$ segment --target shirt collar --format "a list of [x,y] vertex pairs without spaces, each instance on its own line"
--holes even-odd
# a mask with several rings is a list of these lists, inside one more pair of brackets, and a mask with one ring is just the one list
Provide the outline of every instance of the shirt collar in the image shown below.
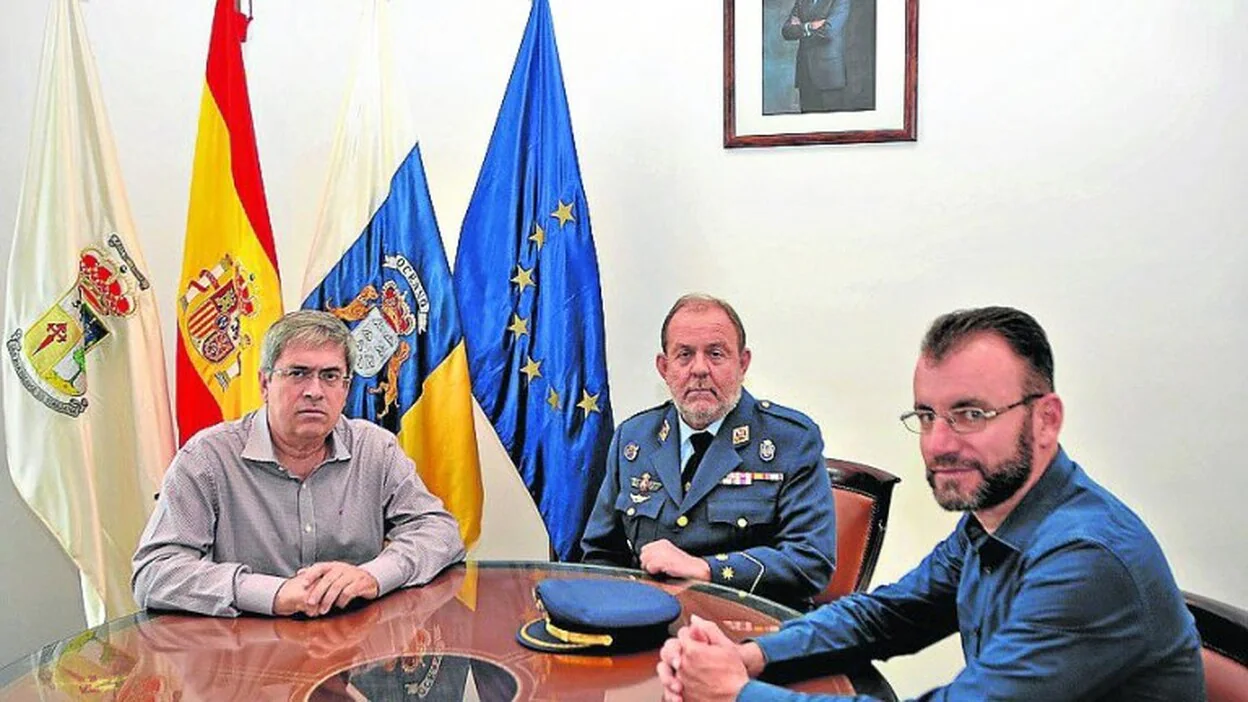
[[[268,425],[266,404],[248,416],[244,421],[250,420],[243,450],[241,455],[243,459],[274,464],[278,463],[273,447],[272,437]],[[340,416],[329,437],[330,448],[326,462],[349,460],[351,456],[347,436],[347,418]]]
[[677,412],[679,431],[682,446],[690,442],[690,437],[695,433],[706,431],[714,437],[716,435],[726,419],[727,414],[701,430],[692,429]]
[[1074,464],[1059,445],[1059,450],[1043,474],[1019,502],[993,534],[988,534],[973,514],[968,514],[965,526],[968,535],[978,549],[988,542],[997,542],[1011,550],[1021,552],[1026,546],[1044,518],[1066,499],[1074,472]]

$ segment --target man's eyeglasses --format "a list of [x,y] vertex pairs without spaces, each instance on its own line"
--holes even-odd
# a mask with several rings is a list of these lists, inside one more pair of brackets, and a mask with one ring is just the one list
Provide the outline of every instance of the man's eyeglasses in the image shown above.
[[338,385],[350,380],[351,375],[339,368],[312,368],[297,366],[283,368],[274,368],[271,372],[286,378],[296,385],[308,383],[314,375],[325,385]]
[[902,414],[899,418],[908,431],[918,434],[925,434],[931,431],[937,419],[943,419],[955,433],[964,434],[980,432],[986,427],[989,421],[1014,408],[1028,404],[1044,396],[1048,393],[1032,393],[1013,403],[1000,408],[988,409],[973,407],[957,408],[941,415],[931,410],[917,410]]

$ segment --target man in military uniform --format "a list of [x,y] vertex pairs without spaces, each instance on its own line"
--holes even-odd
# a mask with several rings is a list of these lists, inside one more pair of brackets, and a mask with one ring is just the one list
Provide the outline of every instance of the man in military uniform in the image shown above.
[[673,305],[663,324],[656,367],[670,389],[672,400],[626,420],[618,427],[609,450],[606,474],[582,542],[586,562],[639,568],[651,574],[715,582],[802,608],[830,581],[835,559],[835,523],[829,482],[823,463],[820,429],[804,414],[766,401],[757,401],[741,387],[751,357],[740,318],[727,302],[706,295],[684,295]]

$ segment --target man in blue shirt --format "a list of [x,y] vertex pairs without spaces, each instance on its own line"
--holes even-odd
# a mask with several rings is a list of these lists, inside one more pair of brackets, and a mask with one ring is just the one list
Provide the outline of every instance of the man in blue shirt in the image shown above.
[[938,318],[926,334],[914,376],[914,408],[900,419],[917,434],[935,500],[945,509],[967,512],[953,532],[899,582],[840,599],[786,625],[779,632],[735,645],[711,623],[697,619],[665,644],[659,668],[667,700],[798,699],[803,697],[750,678],[812,656],[885,658],[914,652],[959,631],[967,666],[949,684],[921,696],[925,700],[1204,700],[1205,695],[1198,634],[1158,544],[1140,519],[1071,460],[1057,441],[1065,410],[1054,390],[1052,353],[1042,328],[1028,314],[1009,308],[993,307],[955,312]]

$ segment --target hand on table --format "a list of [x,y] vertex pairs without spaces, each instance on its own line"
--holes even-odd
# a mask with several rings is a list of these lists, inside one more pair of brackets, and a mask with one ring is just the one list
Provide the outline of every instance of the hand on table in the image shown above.
[[764,663],[761,651],[753,642],[735,644],[713,623],[694,615],[690,624],[680,629],[676,637],[668,640],[661,649],[657,671],[664,690],[664,702],[680,702],[685,698],[700,700],[734,700],[749,679],[762,671]]
[[379,595],[379,585],[372,575],[360,567],[341,562],[321,562],[302,569],[284,583],[277,593],[274,605],[274,613],[283,616],[299,613],[312,617],[324,615],[332,609],[344,607],[357,598],[374,599]]
[[703,559],[690,555],[665,539],[644,544],[639,555],[641,569],[652,575],[662,575],[706,581],[710,581],[710,567]]

